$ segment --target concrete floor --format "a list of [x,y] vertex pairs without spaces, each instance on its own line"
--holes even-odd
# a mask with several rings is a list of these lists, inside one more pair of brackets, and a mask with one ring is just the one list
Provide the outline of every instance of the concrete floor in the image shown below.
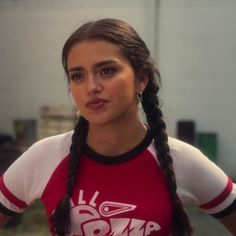
[[188,210],[188,214],[192,223],[193,223],[194,227],[194,236],[232,236],[231,234],[227,232],[227,231],[219,221],[210,216],[203,213],[199,210],[194,208],[189,208]]

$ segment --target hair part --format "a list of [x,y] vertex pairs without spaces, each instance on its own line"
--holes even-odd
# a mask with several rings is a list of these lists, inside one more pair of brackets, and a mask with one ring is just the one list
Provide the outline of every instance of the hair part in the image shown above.
[[68,76],[67,60],[71,48],[76,44],[82,41],[87,40],[102,40],[107,41],[115,45],[119,48],[122,55],[128,59],[130,63],[136,74],[143,73],[146,71],[145,64],[145,60],[148,59],[150,60],[149,56],[150,54],[149,50],[144,42],[133,28],[124,21],[113,19],[107,18],[96,21],[92,21],[87,23],[83,25],[74,32],[65,43],[62,52],[62,63],[65,71]]

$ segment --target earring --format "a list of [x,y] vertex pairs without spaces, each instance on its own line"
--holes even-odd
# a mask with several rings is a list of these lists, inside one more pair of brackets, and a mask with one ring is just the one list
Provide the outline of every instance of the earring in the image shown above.
[[140,104],[142,101],[142,92],[141,91],[137,93],[136,96],[137,99]]
[[76,116],[79,117],[80,115],[79,109],[77,112],[76,110]]
[[78,109],[76,104],[74,104],[75,108],[75,114],[78,118],[80,116],[80,112],[79,109]]

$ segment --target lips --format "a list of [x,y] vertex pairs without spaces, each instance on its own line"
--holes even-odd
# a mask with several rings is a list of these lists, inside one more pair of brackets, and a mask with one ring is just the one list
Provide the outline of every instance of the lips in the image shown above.
[[100,98],[96,98],[89,100],[89,101],[86,105],[87,107],[93,110],[96,110],[101,108],[110,101],[108,101],[108,100]]

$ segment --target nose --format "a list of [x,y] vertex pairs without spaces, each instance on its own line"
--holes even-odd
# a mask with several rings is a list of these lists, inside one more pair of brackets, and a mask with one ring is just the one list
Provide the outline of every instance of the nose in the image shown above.
[[102,86],[100,82],[99,80],[98,82],[98,78],[95,77],[97,76],[89,76],[87,82],[87,91],[89,95],[97,94],[98,93],[102,91]]

